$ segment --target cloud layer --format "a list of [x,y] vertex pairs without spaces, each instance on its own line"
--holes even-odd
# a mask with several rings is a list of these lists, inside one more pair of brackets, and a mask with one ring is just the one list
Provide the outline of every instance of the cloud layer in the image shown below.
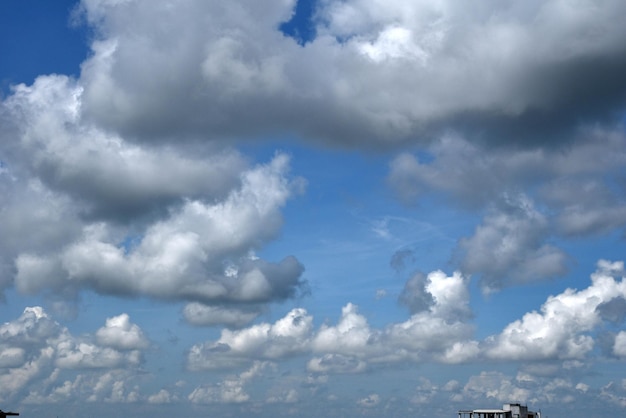
[[[494,361],[521,361],[526,365],[513,380],[503,373],[485,371],[470,377],[464,385],[452,379],[441,387],[423,377],[410,403],[422,405],[433,401],[443,394],[453,399],[478,399],[487,394],[503,403],[512,398],[528,401],[548,401],[553,396],[566,397],[589,390],[585,383],[559,377],[561,370],[575,370],[600,354],[593,349],[608,322],[616,319],[610,306],[626,302],[626,285],[623,262],[600,261],[588,287],[580,290],[569,289],[546,300],[539,311],[532,311],[505,326],[500,333],[481,340],[473,339],[473,322],[469,310],[468,281],[458,274],[447,276],[438,270],[421,279],[423,291],[431,297],[431,303],[405,321],[391,324],[383,328],[372,327],[354,304],[345,305],[336,324],[314,325],[314,318],[302,308],[295,309],[273,323],[261,323],[236,331],[223,330],[218,340],[192,346],[188,353],[187,368],[197,371],[210,369],[243,370],[236,375],[228,374],[220,381],[185,388],[184,381],[149,394],[131,385],[144,363],[144,356],[150,345],[149,337],[125,314],[111,317],[92,335],[74,336],[39,307],[27,307],[21,316],[0,326],[0,342],[2,367],[0,397],[4,402],[23,397],[27,403],[39,404],[73,399],[78,396],[89,400],[119,403],[146,401],[151,404],[179,403],[183,397],[195,404],[238,404],[251,402],[255,380],[277,375],[277,364],[293,358],[305,364],[310,376],[295,388],[274,386],[266,400],[270,404],[288,404],[297,402],[304,390],[317,390],[328,385],[328,375],[363,373],[380,367],[399,366],[407,362],[449,364],[472,362],[487,365]],[[613,334],[609,358],[624,358],[624,332]],[[375,407],[383,400],[377,392],[354,401],[364,407]],[[622,394],[608,385],[602,392],[616,403]]]

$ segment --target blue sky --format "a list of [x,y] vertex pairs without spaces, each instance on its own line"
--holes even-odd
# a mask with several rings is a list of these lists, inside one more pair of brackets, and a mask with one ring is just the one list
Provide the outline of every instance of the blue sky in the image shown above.
[[458,409],[495,407],[518,401],[551,417],[619,416],[626,406],[626,284],[624,280],[626,53],[625,3],[618,1],[500,3],[484,0],[468,6],[453,2],[348,0],[233,2],[138,0],[97,0],[69,1],[7,0],[0,2],[0,364],[0,408],[31,416],[153,416],[452,417]]

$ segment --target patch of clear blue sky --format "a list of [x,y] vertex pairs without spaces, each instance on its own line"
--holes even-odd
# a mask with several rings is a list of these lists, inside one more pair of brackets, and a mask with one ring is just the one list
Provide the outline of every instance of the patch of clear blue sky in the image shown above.
[[74,0],[1,0],[0,6],[0,88],[4,97],[10,93],[10,86],[21,83],[31,84],[38,75],[55,73],[71,76],[78,76],[80,72],[80,64],[86,57],[89,51],[88,38],[88,28],[83,25],[72,25],[71,20],[72,11],[78,2]]
[[280,25],[279,28],[284,34],[297,40],[300,45],[303,45],[315,38],[316,32],[314,20],[316,6],[318,0],[298,0],[296,6],[293,16],[290,20]]
[[[290,199],[282,212],[285,220],[280,236],[259,250],[260,257],[275,262],[288,255],[295,255],[305,266],[304,278],[310,283],[311,293],[308,297],[288,303],[274,312],[277,317],[296,305],[314,312],[316,323],[328,319],[334,323],[340,315],[341,307],[350,302],[356,304],[372,326],[380,327],[392,322],[405,321],[409,315],[407,309],[398,305],[398,297],[407,279],[417,271],[428,273],[439,268],[452,275],[454,268],[450,262],[457,235],[470,235],[478,219],[472,215],[459,216],[456,208],[435,206],[436,202],[426,198],[411,206],[404,205],[394,197],[386,182],[390,161],[396,153],[380,153],[356,152],[339,149],[320,149],[300,143],[294,137],[246,143],[239,149],[247,155],[253,155],[260,164],[269,161],[277,150],[283,150],[292,157],[292,175],[304,178],[307,184],[305,193]],[[398,250],[408,253],[403,268],[396,270],[391,264],[391,259]]]

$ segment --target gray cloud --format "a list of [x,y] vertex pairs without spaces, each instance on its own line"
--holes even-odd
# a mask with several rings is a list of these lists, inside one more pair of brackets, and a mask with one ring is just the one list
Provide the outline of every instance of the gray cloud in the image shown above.
[[617,324],[623,323],[626,318],[626,298],[615,297],[615,298],[608,301],[602,303],[597,306],[597,311],[602,318],[608,320]]
[[159,146],[145,147],[133,144],[82,119],[83,88],[73,80],[60,76],[40,77],[31,87],[17,86],[14,94],[2,103],[0,114],[10,121],[1,133],[6,140],[0,147],[1,152],[10,157],[0,173],[0,184],[9,197],[1,203],[5,221],[1,224],[2,274],[0,283],[5,288],[14,283],[19,291],[29,293],[51,290],[58,294],[77,296],[80,289],[89,288],[108,294],[136,296],[144,295],[162,299],[213,302],[264,303],[293,296],[301,285],[302,265],[291,255],[276,263],[267,262],[254,256],[254,251],[276,236],[282,224],[280,211],[288,199],[302,189],[303,180],[289,178],[289,158],[278,153],[270,163],[253,168],[233,149],[216,146],[182,147]]
[[412,314],[426,310],[435,303],[431,293],[426,290],[427,282],[427,278],[425,274],[417,273],[410,278],[406,283],[399,297],[399,302],[404,305],[407,306]]
[[485,213],[482,223],[475,230],[473,235],[459,240],[456,261],[465,273],[480,274],[484,290],[496,290],[500,287],[562,275],[566,272],[567,254],[550,243],[556,238],[584,237],[608,233],[626,225],[626,202],[621,193],[621,168],[626,161],[624,152],[625,138],[618,125],[613,129],[585,129],[578,132],[576,142],[566,149],[534,148],[513,149],[488,147],[473,143],[456,134],[446,135],[426,148],[419,156],[407,153],[400,154],[391,162],[388,182],[402,200],[411,202],[431,196],[451,202],[467,210]]
[[63,193],[74,199],[82,215],[89,218],[129,221],[160,210],[162,215],[171,206],[182,203],[183,198],[211,200],[224,198],[230,189],[237,186],[239,173],[246,168],[243,158],[233,150],[207,147],[203,150],[168,147],[147,149],[129,143],[119,136],[109,133],[81,120],[82,88],[75,81],[63,76],[41,76],[29,87],[21,86],[3,103],[7,118],[18,133],[10,138],[14,157],[11,161],[11,171],[17,171],[20,167],[35,176],[52,191]]
[[486,216],[483,223],[476,228],[474,235],[468,238],[462,238],[459,242],[459,249],[462,253],[460,263],[463,271],[471,274],[480,272],[483,291],[488,293],[507,285],[524,283],[564,275],[567,270],[567,258],[564,252],[553,246],[544,243],[550,231],[545,217],[536,210],[529,201],[522,197],[518,199],[511,199],[503,210],[496,210]]
[[89,117],[121,133],[152,140],[178,136],[240,137],[255,133],[288,132],[344,145],[373,146],[434,137],[451,127],[470,132],[472,137],[494,143],[536,144],[548,137],[552,143],[570,139],[568,134],[579,125],[610,122],[624,106],[626,89],[623,38],[626,34],[619,18],[625,6],[617,0],[596,8],[590,1],[576,7],[556,2],[535,2],[522,6],[483,1],[470,9],[459,4],[391,1],[382,9],[373,1],[320,2],[317,12],[317,38],[303,46],[277,31],[279,24],[291,16],[292,2],[270,2],[262,12],[248,3],[231,7],[203,2],[190,2],[178,6],[174,17],[165,2],[114,3],[84,1],[85,18],[96,30],[99,39],[92,44],[93,56],[83,65],[81,81],[85,89],[85,111]]
[[249,324],[262,313],[261,307],[249,306],[209,306],[198,303],[189,303],[184,307],[183,314],[186,321],[193,325],[200,326],[215,326],[222,325],[231,328],[239,328]]
[[390,262],[391,267],[398,272],[401,272],[405,268],[407,263],[411,263],[415,261],[415,251],[411,249],[402,249],[395,252],[392,256]]

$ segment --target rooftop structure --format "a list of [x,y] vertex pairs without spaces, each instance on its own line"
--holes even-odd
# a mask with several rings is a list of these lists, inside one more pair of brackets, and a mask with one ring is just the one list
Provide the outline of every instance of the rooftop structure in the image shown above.
[[459,410],[458,414],[459,418],[541,418],[541,413],[528,410],[527,406],[523,406],[518,403],[504,404],[502,409],[485,409],[463,410]]

